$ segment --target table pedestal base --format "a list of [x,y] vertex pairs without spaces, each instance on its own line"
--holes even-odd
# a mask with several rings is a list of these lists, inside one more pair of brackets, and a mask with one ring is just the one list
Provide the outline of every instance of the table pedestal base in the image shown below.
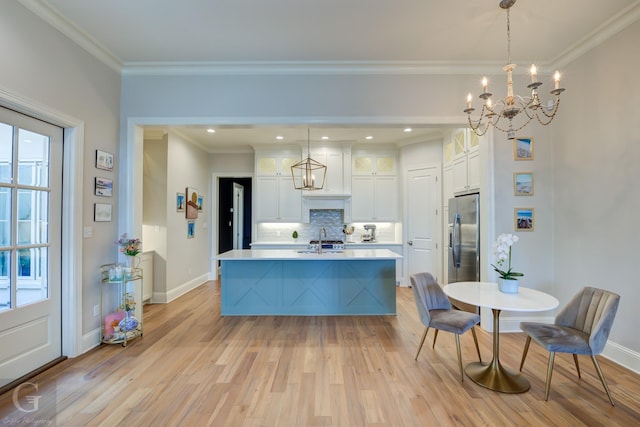
[[520,374],[517,374],[505,368],[498,362],[494,360],[488,365],[477,362],[468,364],[465,368],[465,372],[470,379],[479,385],[492,390],[505,393],[521,393],[527,391],[530,387],[529,381]]

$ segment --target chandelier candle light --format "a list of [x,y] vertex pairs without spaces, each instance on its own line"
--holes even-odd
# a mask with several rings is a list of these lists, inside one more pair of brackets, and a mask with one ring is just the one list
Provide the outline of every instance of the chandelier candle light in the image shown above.
[[[515,4],[516,0],[501,0],[499,5],[502,9],[506,9],[507,15],[507,48],[508,60],[503,69],[507,74],[507,96],[497,102],[494,107],[491,98],[492,94],[488,90],[488,82],[485,76],[482,80],[482,92],[479,96],[483,103],[479,118],[475,120],[471,118],[471,113],[476,110],[472,106],[472,94],[468,93],[466,102],[467,107],[464,111],[468,116],[469,125],[474,132],[480,136],[484,135],[490,126],[507,133],[507,139],[515,139],[516,132],[523,128],[534,118],[541,124],[546,126],[552,121],[558,110],[560,99],[560,95],[565,89],[560,87],[560,74],[557,70],[554,75],[555,87],[550,93],[555,96],[555,100],[550,100],[546,106],[541,103],[538,94],[538,88],[543,84],[537,80],[537,67],[533,64],[530,69],[531,77],[531,83],[527,86],[531,91],[531,96],[523,97],[514,95],[512,78],[516,65],[511,62],[511,44],[509,10]],[[526,116],[515,130],[513,126],[513,121],[521,112]],[[508,120],[508,128],[499,122],[503,118]]]

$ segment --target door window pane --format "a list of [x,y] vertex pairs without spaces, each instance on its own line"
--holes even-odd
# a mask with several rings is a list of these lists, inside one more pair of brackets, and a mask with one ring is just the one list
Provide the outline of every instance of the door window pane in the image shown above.
[[11,199],[12,189],[0,187],[0,247],[5,247],[11,245],[11,228],[10,224],[11,218]]
[[20,306],[48,298],[47,261],[48,250],[44,247],[39,248],[23,249],[18,250],[17,271],[17,290],[16,294],[17,306]]
[[13,136],[13,127],[4,123],[0,123],[0,183],[10,183],[12,175],[12,158]]
[[10,251],[0,251],[0,312],[9,309],[11,306],[10,277]]
[[42,191],[18,189],[18,206],[17,245],[25,245],[42,243],[46,243],[48,239],[48,192]]
[[49,137],[23,129],[19,129],[18,136],[18,157],[19,171],[18,184],[23,185],[48,187],[49,183]]

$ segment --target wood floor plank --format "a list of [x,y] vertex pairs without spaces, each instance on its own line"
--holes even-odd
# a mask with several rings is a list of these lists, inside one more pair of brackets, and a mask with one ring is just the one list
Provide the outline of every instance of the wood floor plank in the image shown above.
[[[543,400],[548,353],[532,343],[523,372],[532,385],[528,392],[514,395],[497,393],[474,384],[468,377],[460,383],[454,336],[441,332],[434,350],[431,331],[417,361],[413,358],[423,331],[410,288],[397,288],[397,316],[344,316],[326,317],[270,316],[220,317],[220,283],[209,282],[167,305],[145,305],[144,336],[131,342],[127,347],[103,345],[74,359],[68,359],[33,378],[43,396],[56,396],[38,411],[38,416],[62,426],[290,426],[539,426],[627,426],[640,424],[640,376],[606,359],[599,359],[617,406],[611,406],[589,358],[580,357],[582,379],[578,379],[571,355],[557,355],[549,402]],[[523,333],[501,334],[501,361],[513,371],[518,368],[525,339]],[[14,407],[12,391],[0,395],[0,418],[6,425],[21,425],[31,418]],[[461,339],[463,364],[478,360],[472,338],[466,334]],[[479,344],[485,363],[491,359],[492,334],[478,329]]]

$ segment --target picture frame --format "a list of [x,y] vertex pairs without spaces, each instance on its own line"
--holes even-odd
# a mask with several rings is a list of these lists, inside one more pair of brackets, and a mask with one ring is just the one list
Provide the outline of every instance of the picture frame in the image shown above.
[[533,138],[529,137],[516,137],[513,141],[514,160],[534,160],[534,143]]
[[198,194],[197,201],[198,211],[201,212],[203,211],[203,196],[199,195]]
[[112,197],[113,185],[113,180],[106,178],[99,177],[95,177],[94,184],[94,195],[102,197]]
[[112,204],[96,203],[94,205],[94,222],[110,222],[112,218]]
[[515,231],[533,231],[535,223],[534,220],[534,208],[514,208],[514,227]]
[[185,210],[185,193],[177,192],[176,195],[176,211],[179,212],[184,212]]
[[534,193],[534,181],[533,172],[513,172],[514,186],[514,196],[532,196]]
[[185,202],[186,218],[189,219],[198,219],[198,190],[193,187],[187,187],[186,190],[186,204]]
[[194,238],[195,234],[195,221],[191,220],[192,221],[187,221],[187,238],[190,239]]
[[96,159],[95,168],[108,171],[112,171],[114,166],[114,157],[111,153],[104,151],[100,150],[96,150]]

